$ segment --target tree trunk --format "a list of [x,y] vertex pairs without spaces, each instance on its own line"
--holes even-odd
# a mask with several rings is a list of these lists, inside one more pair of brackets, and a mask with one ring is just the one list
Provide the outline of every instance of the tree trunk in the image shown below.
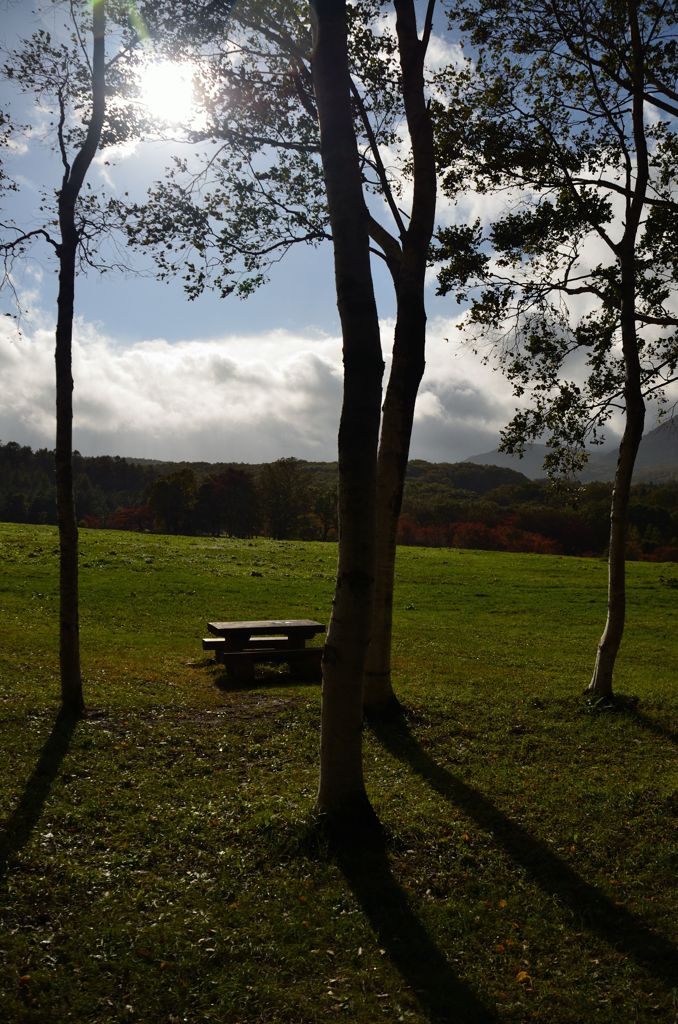
[[72,442],[72,426],[73,414],[72,341],[76,263],[78,240],[75,212],[76,204],[85,176],[99,145],[105,110],[105,68],[104,61],[105,11],[104,0],[96,0],[93,8],[92,114],[84,142],[71,167],[66,160],[63,130],[63,109],[59,129],[59,138],[65,171],[57,202],[61,240],[58,246],[59,272],[58,309],[55,352],[56,384],[56,486],[60,555],[60,613],[59,626],[61,699],[63,711],[78,715],[84,710],[84,701],[80,660],[78,574],[78,535],[73,487]]
[[392,626],[397,532],[405,481],[416,398],[424,367],[424,355],[426,318],[423,301],[423,280],[420,288],[409,289],[410,301],[405,301],[405,289],[398,289],[398,307],[392,363],[384,406],[378,460],[377,505],[377,557],[373,625],[365,676],[364,705],[366,714],[371,717],[383,717],[397,712],[400,706],[392,687],[391,670]]
[[636,243],[645,203],[649,177],[649,160],[644,116],[645,50],[638,23],[637,0],[627,0],[626,9],[631,40],[631,77],[633,84],[632,119],[636,156],[636,186],[631,190],[630,167],[627,171],[627,186],[630,196],[626,204],[624,233],[618,252],[620,267],[620,319],[625,376],[624,390],[625,410],[625,427],[620,447],[613,488],[608,565],[608,607],[606,625],[599,644],[593,675],[586,692],[594,697],[609,698],[613,697],[613,673],[624,630],[626,606],[625,571],[629,500],[634,466],[644,427],[645,408],[642,391],[642,379],[636,313],[637,272],[636,267]]
[[398,710],[399,704],[392,687],[391,672],[392,624],[397,531],[405,482],[416,398],[425,366],[426,317],[424,298],[425,274],[434,223],[436,203],[436,176],[433,130],[424,89],[424,62],[430,25],[425,21],[423,40],[418,37],[414,0],[395,0],[396,21],[406,117],[412,146],[414,189],[410,224],[402,239],[402,259],[395,277],[397,312],[392,363],[384,406],[378,462],[377,519],[378,526],[375,601],[373,631],[366,669],[364,703],[366,713],[372,717],[383,716]]
[[74,224],[71,223],[67,238],[66,216],[61,216],[63,203],[60,199],[60,219],[62,223],[62,240],[59,252],[60,266],[55,356],[56,372],[56,488],[60,553],[60,663],[62,708],[77,715],[84,710],[84,703],[80,662],[78,581],[78,539],[73,486],[72,453],[72,398],[73,384],[71,366],[76,238]]
[[348,65],[346,7],[344,0],[312,0],[314,46],[312,66],[321,136],[321,151],[333,240],[336,288],[343,337],[344,391],[338,442],[339,478],[339,557],[334,601],[323,661],[320,772],[317,810],[341,828],[374,818],[364,787],[362,756],[362,703],[364,666],[370,633],[374,591],[376,463],[383,367],[378,318],[371,276],[367,212],[363,195],[357,147],[352,118]]
[[629,497],[635,460],[644,429],[644,402],[639,391],[632,401],[627,400],[625,429],[620,446],[615,476],[611,506],[608,566],[608,600],[606,624],[598,648],[594,671],[586,692],[592,696],[610,699],[613,695],[613,673],[624,630],[626,606],[625,571]]
[[606,624],[599,643],[593,675],[586,691],[589,695],[610,699],[613,695],[613,673],[624,630],[626,606],[625,571],[630,491],[637,452],[643,435],[645,411],[642,388],[635,314],[635,256],[633,248],[627,244],[621,256],[621,319],[622,341],[625,369],[625,427],[620,446],[614,481],[611,505],[608,563],[608,604]]

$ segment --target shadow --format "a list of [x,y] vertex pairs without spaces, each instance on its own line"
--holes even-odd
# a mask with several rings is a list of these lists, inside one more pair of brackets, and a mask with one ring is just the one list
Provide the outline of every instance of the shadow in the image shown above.
[[305,678],[290,671],[261,670],[250,679],[239,680],[230,678],[225,669],[217,668],[212,674],[213,683],[218,689],[229,692],[246,692],[263,689],[272,689],[280,687],[298,686],[320,688],[322,682],[321,678]]
[[4,881],[11,863],[27,843],[40,818],[51,788],[70,745],[73,734],[81,717],[61,710],[55,720],[50,734],[43,747],[34,770],[27,782],[23,793],[16,808],[9,817],[0,831],[0,884]]
[[388,957],[412,991],[429,1020],[438,1024],[491,1024],[497,1020],[496,1014],[481,1003],[473,991],[456,977],[447,960],[412,909],[404,892],[392,875],[383,837],[371,837],[369,842],[360,845],[332,844],[336,861],[362,908]]
[[662,739],[667,740],[678,747],[678,733],[662,725],[639,710],[635,709],[630,714],[631,718],[642,728]]
[[678,977],[678,948],[666,937],[650,928],[644,921],[625,908],[614,903],[599,887],[587,882],[547,847],[492,804],[487,797],[439,765],[423,750],[410,730],[407,721],[403,718],[384,725],[373,724],[373,732],[388,751],[407,764],[438,793],[461,809],[495,840],[546,894],[556,897],[576,915],[583,927],[596,934],[620,953],[631,957],[650,974],[671,989],[676,988]]
[[585,711],[590,715],[617,715],[625,718],[661,739],[667,740],[673,744],[678,746],[678,733],[666,727],[640,710],[638,697],[624,694],[616,694],[611,697],[599,698],[600,699],[589,698],[585,700]]

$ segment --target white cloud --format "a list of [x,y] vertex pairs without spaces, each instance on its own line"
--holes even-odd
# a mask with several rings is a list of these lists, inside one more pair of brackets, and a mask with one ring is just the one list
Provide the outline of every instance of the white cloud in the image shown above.
[[481,361],[462,340],[457,328],[459,318],[439,318],[431,319],[428,329],[426,369],[420,388],[416,411],[411,450],[411,457],[437,461],[455,462],[496,447],[499,430],[507,423],[515,406],[510,387],[503,377]]
[[[466,62],[460,43],[451,39],[448,35],[442,35],[434,31],[430,35],[426,57],[426,65],[429,70],[440,70],[450,65],[459,66]],[[372,26],[376,35],[382,36],[389,35],[395,40],[397,36],[396,26],[397,18],[395,11],[387,11]],[[418,30],[421,37],[423,27],[423,19],[419,18]]]
[[139,139],[131,139],[107,147],[96,154],[93,161],[94,165],[98,168],[101,177],[108,187],[115,190],[116,186],[112,173],[113,166],[136,155],[141,144]]
[[[74,445],[85,454],[115,454],[183,460],[263,462],[290,455],[316,460],[335,460],[342,388],[340,339],[317,332],[311,335],[280,330],[263,333],[171,342],[158,338],[122,345],[92,324],[77,321],[74,337]],[[507,420],[507,388],[499,376],[478,365],[470,351],[444,339],[453,336],[454,322],[439,319],[430,324],[428,364],[421,390],[413,438],[413,457],[452,461],[494,446],[498,429]],[[40,323],[19,335],[12,321],[0,322],[0,371],[7,385],[0,397],[0,438],[40,447],[54,447],[53,328]],[[384,352],[391,348],[393,322],[382,323]]]
[[431,70],[439,71],[451,66],[457,68],[463,67],[468,61],[459,42],[453,41],[434,32],[430,38],[426,58],[427,67]]
[[6,139],[4,143],[5,147],[15,156],[25,156],[29,151],[29,146],[25,141],[16,139],[9,137],[11,138]]
[[[78,323],[74,335],[74,444],[85,453],[115,453],[177,459],[264,461],[293,453],[305,458],[333,459],[341,389],[337,339],[295,337],[279,331],[257,336],[177,342],[153,339],[122,347],[91,324]],[[0,365],[5,380],[12,383],[0,399],[0,437],[52,447],[54,430],[53,359],[53,331],[41,327],[19,336],[10,322],[0,325]]]

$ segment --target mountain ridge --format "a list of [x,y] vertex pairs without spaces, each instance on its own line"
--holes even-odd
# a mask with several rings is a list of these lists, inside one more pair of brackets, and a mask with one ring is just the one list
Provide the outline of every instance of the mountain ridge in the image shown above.
[[[634,483],[660,483],[678,478],[678,415],[660,424],[644,436],[639,449],[634,474]],[[532,480],[546,477],[543,467],[544,458],[550,449],[545,444],[527,444],[524,457],[503,452],[497,449],[465,458],[465,462],[484,465],[493,465],[517,470]],[[583,482],[601,481],[606,482],[613,480],[617,459],[617,445],[607,450],[592,450],[586,465],[577,476]]]

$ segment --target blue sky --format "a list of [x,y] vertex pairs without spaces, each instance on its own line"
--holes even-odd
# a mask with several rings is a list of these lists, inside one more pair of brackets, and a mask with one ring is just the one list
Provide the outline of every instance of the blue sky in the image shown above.
[[[270,282],[247,300],[220,300],[211,293],[189,303],[178,282],[166,284],[132,274],[81,275],[77,281],[74,350],[75,403],[74,444],[83,453],[217,461],[266,461],[285,456],[334,460],[341,395],[341,355],[330,245],[316,249],[298,248],[273,270]],[[421,388],[411,456],[437,461],[456,461],[493,447],[513,405],[507,385],[464,346],[455,325],[461,315],[451,299],[436,299],[433,279],[428,289],[429,329],[427,371]],[[57,279],[49,248],[38,243],[28,260],[15,268],[14,283],[26,311],[19,324],[4,316],[0,322],[0,368],[5,386],[0,397],[0,440],[49,447],[54,444],[53,339]],[[30,138],[20,139],[6,157],[7,168],[20,182],[22,191],[7,202],[4,214],[26,229],[37,225],[37,186],[59,184],[60,161],[40,137],[46,114],[30,102],[16,107],[34,127]],[[105,153],[88,175],[94,190],[141,193],[161,173],[171,147],[153,141],[119,154]],[[393,303],[390,282],[378,264],[375,273],[386,361],[392,338]],[[4,44],[11,52],[15,33],[26,28],[26,6],[5,1],[2,7]],[[52,4],[38,4],[49,27],[55,26]],[[14,312],[10,294],[2,295],[2,312]],[[16,98],[3,81],[1,103]],[[444,54],[446,43],[438,38],[437,49]]]

